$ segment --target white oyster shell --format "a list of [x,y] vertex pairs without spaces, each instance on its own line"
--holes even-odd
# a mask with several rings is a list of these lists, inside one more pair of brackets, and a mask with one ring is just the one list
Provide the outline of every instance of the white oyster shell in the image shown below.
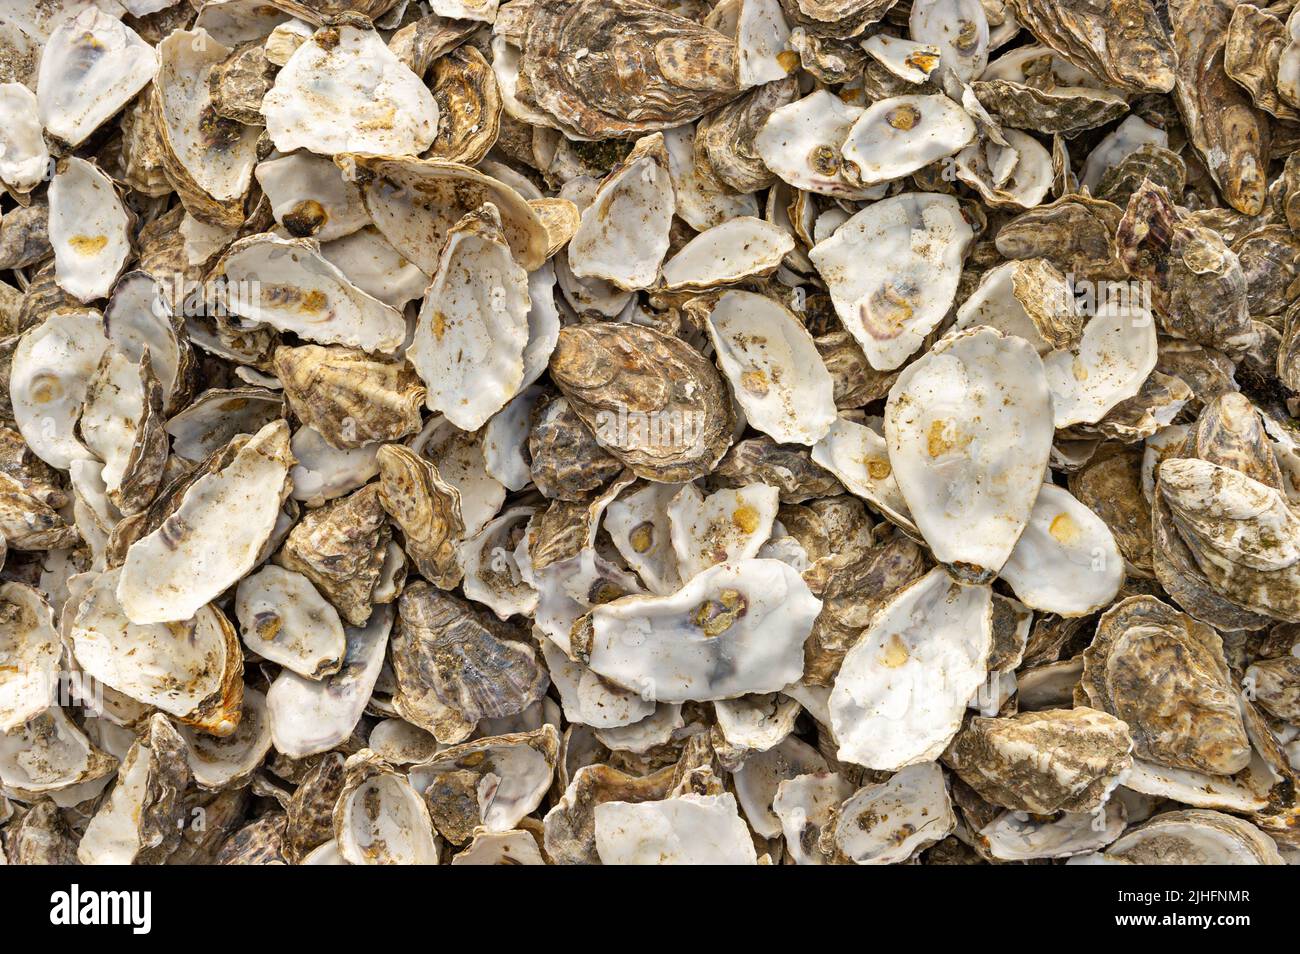
[[823,844],[830,843],[838,856],[859,864],[896,864],[907,860],[914,852],[947,836],[956,826],[956,818],[948,794],[943,771],[934,761],[904,767],[886,782],[859,789],[841,805],[831,826],[822,833]]
[[675,205],[675,194],[668,166],[668,157],[662,133],[654,133],[640,140],[624,162],[602,182],[591,202],[582,212],[579,225],[568,246],[568,265],[576,277],[604,279],[626,290],[646,289],[655,282],[669,244],[669,229]]
[[350,24],[323,27],[297,49],[277,75],[274,86],[263,99],[262,108],[268,131],[278,150],[286,153],[302,148],[324,155],[352,152],[386,155],[417,155],[429,147],[437,134],[439,111],[432,93],[389,49],[377,32]]
[[237,588],[234,606],[245,645],[260,656],[313,680],[338,672],[347,649],[343,625],[333,605],[323,598],[306,576],[268,563],[255,573],[241,580]]
[[609,865],[757,864],[756,852],[748,830],[739,816],[734,795],[690,795],[665,800],[636,803],[613,801],[600,804],[594,810],[596,847],[602,864]]
[[677,702],[732,698],[750,693],[776,691],[803,675],[802,646],[822,605],[796,572],[781,561],[757,559],[713,566],[694,577],[671,597],[632,596],[597,606],[592,612],[592,639],[588,663],[595,672],[657,701]]
[[854,123],[841,149],[844,161],[854,164],[849,176],[867,186],[900,178],[945,157],[954,155],[971,142],[977,133],[975,123],[961,107],[943,94],[909,95],[884,98],[872,104]]
[[831,726],[839,743],[838,758],[875,769],[894,772],[906,766],[936,759],[959,729],[969,699],[985,681],[987,660],[992,644],[992,601],[989,587],[955,584],[942,568],[936,568],[892,596],[845,658],[830,695]]
[[159,61],[153,47],[117,18],[94,6],[87,6],[75,16],[64,20],[50,35],[43,52],[36,88],[41,122],[49,134],[71,147],[77,146],[132,99],[157,73]]
[[11,731],[50,707],[55,701],[59,678],[59,667],[63,649],[58,632],[55,628],[53,610],[38,590],[21,582],[0,582],[0,732]]
[[488,204],[473,217],[452,230],[443,249],[438,269],[424,299],[407,357],[427,387],[427,407],[442,412],[451,423],[465,431],[476,431],[507,404],[522,384],[524,368],[523,357],[528,341],[528,315],[531,305],[526,271],[516,262],[502,232],[500,216],[495,206]]
[[1042,484],[1028,522],[1000,574],[1026,606],[1065,617],[1082,616],[1108,606],[1115,598],[1124,580],[1124,562],[1110,529],[1095,513],[1064,489],[1051,484]]
[[308,679],[287,669],[282,670],[267,692],[267,705],[274,747],[287,757],[297,759],[327,751],[341,744],[349,738],[368,704],[383,666],[394,615],[390,605],[377,605],[364,628],[345,627],[347,649],[342,666],[338,672],[319,681]]
[[953,302],[965,252],[974,237],[954,197],[929,193],[906,193],[873,203],[855,214],[828,238],[814,246],[808,255],[830,291],[837,314],[859,343],[872,367],[882,371],[897,368],[912,354],[943,317]]
[[814,444],[823,438],[836,418],[833,377],[826,368],[810,333],[792,313],[771,298],[746,291],[734,291],[723,294],[709,315],[707,330],[716,350],[718,364],[728,379],[749,424],[781,443]]
[[322,344],[340,344],[372,352],[393,352],[405,341],[406,323],[400,312],[356,287],[345,274],[323,257],[316,242],[310,239],[284,239],[265,233],[241,239],[229,248],[220,266],[226,280],[231,310],[244,317]]
[[45,462],[61,470],[68,469],[72,461],[93,456],[76,436],[75,428],[88,385],[108,344],[103,332],[101,318],[94,312],[58,312],[27,332],[20,340],[12,358],[9,386],[14,418],[28,447]]
[[972,581],[985,582],[1002,568],[1026,523],[1046,472],[1054,433],[1050,393],[1039,355],[1025,339],[1005,336],[991,328],[982,327],[954,333],[904,370],[891,388],[884,416],[890,463],[910,513],[936,558]]
[[254,566],[275,527],[281,505],[288,494],[287,474],[292,463],[287,422],[278,420],[266,425],[241,448],[227,467],[204,476],[187,489],[177,510],[156,530],[130,545],[117,591],[128,619],[137,624],[189,619],[201,607],[242,578]]
[[55,175],[49,190],[49,234],[55,257],[55,276],[59,286],[84,303],[106,297],[121,273],[131,252],[130,239],[131,217],[123,206],[112,181],[92,163],[76,157],[68,157]]
[[232,627],[217,608],[201,605],[181,622],[132,622],[116,594],[124,574],[119,568],[98,575],[80,604],[71,628],[72,650],[81,669],[89,676],[138,701],[220,735],[229,735],[237,725],[239,696],[230,696],[232,672],[241,692],[242,659]]
[[1115,405],[1137,394],[1156,364],[1158,355],[1155,322],[1148,310],[1138,305],[1106,300],[1084,327],[1081,340],[1076,348],[1057,350],[1043,356],[1043,364],[1052,393],[1055,427],[1059,429],[1078,423],[1094,423],[1101,420]]
[[43,137],[36,96],[20,83],[0,83],[0,182],[19,193],[28,193],[45,179],[49,171],[50,155]]
[[666,511],[670,527],[670,535],[679,571],[685,580],[715,564],[751,559],[769,538],[779,505],[779,494],[776,488],[758,482],[737,489],[725,488],[705,496],[693,485],[685,485],[668,504]]
[[311,236],[324,243],[349,235],[369,224],[369,217],[362,202],[360,191],[354,183],[344,180],[341,170],[328,159],[304,151],[259,163],[253,171],[270,204],[275,220],[295,237]]

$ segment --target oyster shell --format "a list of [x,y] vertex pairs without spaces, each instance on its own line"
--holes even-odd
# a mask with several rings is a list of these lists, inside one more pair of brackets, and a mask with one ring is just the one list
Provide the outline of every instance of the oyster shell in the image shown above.
[[[756,559],[718,564],[696,575],[671,597],[629,596],[593,608],[588,632],[575,636],[573,653],[599,675],[661,703],[734,698],[745,694],[775,691],[800,678],[803,668],[802,645],[821,606],[792,568],[776,560]],[[632,641],[632,633],[655,633],[653,642]]]
[[152,46],[117,18],[93,5],[88,5],[72,16],[67,17],[48,35],[36,83],[40,122],[50,134],[71,149],[80,146],[91,134],[124,106],[153,79],[159,68],[159,57]]
[[986,662],[992,645],[992,599],[988,586],[969,586],[952,581],[943,569],[938,567],[894,594],[877,612],[860,639],[848,652],[833,685],[829,703],[831,720],[840,759],[884,771],[896,771],[908,765],[931,761],[941,754],[960,727],[968,700],[986,679]]
[[584,424],[595,434],[598,443],[643,479],[665,482],[687,481],[710,471],[731,444],[735,412],[718,370],[685,342],[649,328],[628,324],[589,324],[563,328],[550,363],[550,374]]
[[1047,814],[1059,811],[1082,813],[1094,811],[1105,802],[1131,764],[1131,742],[1126,724],[1105,713],[1084,707],[1022,713],[1009,718],[975,718],[959,733],[945,754],[944,761],[986,801],[1017,811]]
[[735,797],[731,794],[711,795],[686,794],[676,798],[636,803],[614,801],[601,803],[594,811],[596,848],[602,864],[757,864],[756,853],[748,831],[737,812]]
[[838,316],[860,344],[873,368],[891,370],[900,366],[919,347],[954,301],[962,260],[973,235],[954,197],[934,194],[906,193],[873,203],[855,214],[829,237],[813,247],[808,255],[828,287]]
[[793,314],[773,300],[744,290],[725,292],[709,312],[707,330],[717,354],[718,364],[731,383],[732,390],[750,425],[782,443],[814,444],[826,434],[836,417],[831,374],[827,372],[811,336]]
[[268,133],[278,150],[286,154],[300,148],[327,155],[350,152],[383,155],[416,155],[432,146],[438,129],[439,110],[433,93],[392,53],[372,25],[362,17],[351,17],[322,27],[298,47],[280,71],[261,105]]
[[1096,638],[1084,654],[1082,687],[1092,705],[1126,722],[1131,730],[1135,755],[1167,766],[1227,776],[1244,768],[1250,760],[1250,748],[1223,654],[1222,641],[1214,630],[1150,596],[1134,596],[1119,602],[1099,620]]
[[[133,623],[146,624],[185,620],[246,574],[258,559],[275,526],[279,508],[288,495],[288,472],[292,462],[287,424],[279,420],[267,425],[240,447],[227,467],[202,477],[187,489],[176,510],[154,531],[134,542],[128,549],[117,591],[125,614]],[[233,506],[239,507],[240,520],[232,527],[227,516]]]
[[[451,423],[466,431],[475,431],[505,406],[522,385],[530,303],[526,271],[516,262],[506,241],[497,208],[488,202],[449,230],[436,273],[427,290],[407,357],[428,388],[426,403],[429,409],[443,413]],[[465,281],[465,275],[474,275],[474,282]]]
[[831,816],[821,831],[819,846],[822,852],[839,863],[870,864],[893,864],[902,862],[915,852],[947,836],[956,826],[956,818],[948,794],[943,772],[937,763],[927,762],[902,769],[886,782],[861,788],[831,812]]
[[979,327],[955,333],[905,369],[891,389],[884,420],[889,464],[914,522],[937,558],[961,578],[974,582],[987,582],[1004,566],[1029,518],[1047,464],[1053,431],[1050,394],[1041,361],[1031,344],[1018,337],[1008,337],[989,327]]

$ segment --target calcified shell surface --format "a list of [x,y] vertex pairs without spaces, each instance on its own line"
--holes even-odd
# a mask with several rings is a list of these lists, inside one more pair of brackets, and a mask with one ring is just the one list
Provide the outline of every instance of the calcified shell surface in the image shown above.
[[0,864],[1280,864],[1300,857],[1300,11],[1219,0],[0,0]]

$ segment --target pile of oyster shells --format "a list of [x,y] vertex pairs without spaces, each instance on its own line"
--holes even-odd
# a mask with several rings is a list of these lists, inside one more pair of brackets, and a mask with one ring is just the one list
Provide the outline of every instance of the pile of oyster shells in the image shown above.
[[1171,0],[0,0],[0,864],[1283,863],[1300,855],[1300,307],[1300,5]]

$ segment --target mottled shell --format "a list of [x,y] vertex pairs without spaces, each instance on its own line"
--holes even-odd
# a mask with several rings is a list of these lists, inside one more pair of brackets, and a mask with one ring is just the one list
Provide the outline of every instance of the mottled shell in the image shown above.
[[1137,755],[1165,765],[1227,776],[1245,767],[1250,758],[1250,748],[1217,632],[1150,596],[1131,597],[1115,605],[1099,620],[1096,638],[1085,652],[1082,685],[1090,704],[1128,723]]
[[371,598],[382,572],[385,552],[392,533],[380,502],[378,484],[369,484],[349,495],[306,513],[288,535],[275,559],[278,564],[305,575],[334,606],[345,621],[355,627],[365,626],[374,608]]
[[669,11],[630,0],[554,0],[531,6],[524,33],[519,72],[537,106],[562,128],[570,128],[581,137],[602,139],[674,127],[692,120],[739,95],[736,48],[731,38]]
[[441,588],[450,589],[460,581],[461,573],[456,546],[463,535],[465,525],[460,514],[460,492],[443,480],[435,465],[399,445],[389,444],[380,448],[377,457],[380,480],[380,502],[403,533],[404,549],[421,575]]
[[1013,810],[1045,814],[1058,811],[1091,812],[1105,801],[1131,763],[1129,730],[1123,722],[1103,712],[1084,707],[1021,713],[1009,718],[975,718],[959,733],[944,756],[945,763],[986,800]]
[[418,431],[422,424],[420,409],[426,394],[409,362],[376,360],[362,352],[344,348],[309,345],[295,348],[277,347],[273,367],[292,411],[303,423],[315,429],[333,448],[352,449],[378,442],[399,440]]
[[544,694],[548,678],[523,634],[491,617],[462,599],[418,581],[407,587],[399,602],[399,621],[393,637],[392,657],[398,690],[393,702],[407,720],[439,735],[437,722],[447,708],[471,725],[481,719],[502,717],[519,713]]
[[1134,91],[1168,92],[1174,87],[1177,56],[1149,0],[1128,0],[1105,6],[1083,8],[1055,0],[1039,3],[1028,0],[1011,0],[1011,6],[1018,21],[1040,41],[1119,89]]
[[569,404],[605,448],[639,476],[655,481],[678,482],[693,479],[710,471],[731,444],[734,415],[730,397],[719,371],[685,342],[645,327],[627,324],[589,324],[563,328],[550,363],[551,376],[569,400]]

